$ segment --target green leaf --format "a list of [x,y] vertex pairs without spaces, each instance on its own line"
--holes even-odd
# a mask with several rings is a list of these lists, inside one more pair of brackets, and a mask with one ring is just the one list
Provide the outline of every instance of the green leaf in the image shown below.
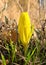
[[8,44],[6,42],[5,46],[8,52],[8,57],[10,61],[10,49]]
[[14,61],[15,57],[15,56],[16,50],[15,52],[16,47],[13,42],[14,41],[10,40],[10,43],[12,55],[12,63]]
[[6,61],[3,54],[1,54],[2,61],[3,65],[6,65]]
[[24,65],[27,65],[31,58],[34,54],[36,50],[36,46],[32,52],[31,54],[30,51],[28,52],[25,63]]

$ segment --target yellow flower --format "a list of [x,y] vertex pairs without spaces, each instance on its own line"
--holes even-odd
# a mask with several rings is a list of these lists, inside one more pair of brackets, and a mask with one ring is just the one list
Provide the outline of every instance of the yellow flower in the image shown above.
[[23,46],[26,47],[28,44],[32,36],[34,29],[33,27],[35,27],[31,25],[31,22],[29,16],[27,12],[22,12],[20,16],[20,17],[18,25],[18,31],[20,38],[21,41]]

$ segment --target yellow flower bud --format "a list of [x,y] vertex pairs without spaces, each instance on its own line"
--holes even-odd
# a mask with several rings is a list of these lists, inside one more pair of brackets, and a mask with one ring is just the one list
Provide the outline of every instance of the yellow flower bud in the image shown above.
[[21,41],[23,46],[25,46],[23,47],[27,46],[32,36],[34,29],[32,25],[31,26],[31,22],[29,16],[27,12],[22,12],[20,16],[19,22],[18,25],[18,31],[20,38]]

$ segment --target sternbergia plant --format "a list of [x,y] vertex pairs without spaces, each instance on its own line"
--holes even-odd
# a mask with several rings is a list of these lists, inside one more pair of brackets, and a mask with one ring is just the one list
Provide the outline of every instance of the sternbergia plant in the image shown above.
[[28,46],[30,40],[34,31],[34,27],[31,23],[29,16],[27,12],[22,12],[20,16],[20,17],[18,25],[18,30],[19,36],[23,46],[24,46],[24,50],[26,50]]

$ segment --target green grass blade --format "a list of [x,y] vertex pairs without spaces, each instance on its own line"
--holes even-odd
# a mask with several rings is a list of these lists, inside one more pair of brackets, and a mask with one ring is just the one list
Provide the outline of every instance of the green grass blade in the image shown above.
[[3,54],[1,54],[2,61],[3,65],[6,65],[6,61]]
[[30,50],[27,55],[25,64],[23,65],[27,65],[31,58],[34,54],[36,50],[36,46],[30,55]]

